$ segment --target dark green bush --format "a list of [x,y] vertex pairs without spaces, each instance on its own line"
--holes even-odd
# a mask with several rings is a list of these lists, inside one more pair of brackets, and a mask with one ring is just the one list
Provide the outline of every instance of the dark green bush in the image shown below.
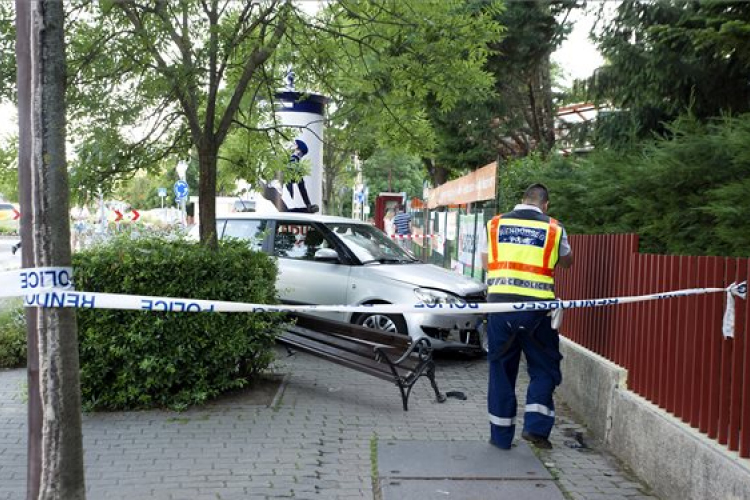
[[7,301],[0,305],[0,368],[17,368],[26,366],[26,353],[27,345],[26,330],[23,306],[17,301]]
[[[82,394],[85,407],[93,409],[125,409],[163,407],[178,409],[203,402],[223,392],[243,386],[273,361],[272,347],[281,319],[280,314],[238,313],[189,313],[88,309],[79,309],[77,315],[79,332]],[[277,303],[275,288],[276,266],[266,255],[252,251],[242,242],[222,242],[218,251],[211,251],[200,245],[182,240],[170,241],[163,239],[132,239],[122,236],[104,245],[76,254],[74,258],[76,289],[83,291],[256,303]]]
[[750,220],[746,215],[750,209],[750,147],[750,114],[717,118],[703,123],[688,114],[665,126],[669,131],[668,137],[638,143],[628,150],[615,150],[600,148],[583,158],[569,158],[551,157],[543,161],[537,157],[525,158],[504,166],[500,170],[501,209],[507,210],[519,200],[523,188],[533,182],[544,182],[550,189],[550,215],[561,220],[570,234],[638,233],[641,252],[680,255],[708,255],[742,257],[750,256]]

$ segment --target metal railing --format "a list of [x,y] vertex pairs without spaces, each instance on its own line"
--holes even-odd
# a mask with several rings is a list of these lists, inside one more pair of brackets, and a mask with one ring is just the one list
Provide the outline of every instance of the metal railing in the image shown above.
[[[628,387],[632,390],[747,459],[750,455],[750,331],[746,323],[750,313],[750,301],[737,300],[734,339],[723,339],[721,327],[726,298],[721,294],[709,294],[622,305],[566,311],[561,333],[575,342],[628,369]],[[637,234],[618,235],[574,235],[570,237],[576,261],[572,269],[559,271],[556,281],[557,294],[564,299],[581,299],[640,295],[687,288],[721,287],[750,278],[750,259],[639,254]]]
[[480,281],[484,281],[484,271],[481,266],[481,259],[477,249],[477,244],[481,232],[485,231],[485,223],[496,214],[495,202],[484,202],[452,207],[444,207],[434,210],[416,210],[411,212],[416,234],[430,236],[426,238],[413,238],[410,249],[425,262],[434,264],[474,278]]

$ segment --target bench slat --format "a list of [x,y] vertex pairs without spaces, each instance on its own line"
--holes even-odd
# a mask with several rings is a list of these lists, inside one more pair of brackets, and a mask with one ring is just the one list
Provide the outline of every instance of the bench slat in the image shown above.
[[[375,346],[379,344],[363,344],[360,340],[342,336],[329,334],[328,332],[319,332],[297,326],[289,326],[286,331],[305,338],[359,355],[374,360],[376,356]],[[409,358],[401,362],[400,366],[412,370],[418,366],[419,360],[415,354]],[[395,359],[403,354],[404,350],[388,346],[381,346],[391,358]]]
[[405,350],[411,345],[411,339],[408,335],[398,334],[394,334],[347,323],[320,318],[302,313],[290,313],[289,316],[296,319],[296,325],[318,331],[323,331],[346,336],[393,347],[399,347]]
[[[378,363],[372,360],[355,355],[347,351],[331,346],[323,346],[308,339],[287,332],[276,339],[282,343],[298,349],[301,351],[311,353],[345,366],[361,371],[385,380],[394,381],[394,376],[387,364],[382,363]],[[406,376],[410,371],[397,367],[396,370],[400,376]]]

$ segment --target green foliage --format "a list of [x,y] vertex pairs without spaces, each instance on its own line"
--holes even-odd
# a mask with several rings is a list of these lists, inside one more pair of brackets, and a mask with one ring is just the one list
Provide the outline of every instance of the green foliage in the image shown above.
[[688,111],[702,121],[726,113],[744,113],[750,109],[750,3],[731,1],[705,1],[667,0],[661,1],[625,0],[619,6],[616,14],[597,37],[599,48],[607,62],[589,82],[592,97],[600,101],[608,101],[621,111],[608,117],[598,135],[599,144],[624,144],[632,137],[647,138],[654,132],[661,134],[670,133],[665,124]]
[[[407,192],[407,198],[418,197],[422,196],[424,177],[424,168],[419,158],[410,155],[402,154],[389,150],[378,150],[375,154],[365,161],[362,169],[372,200],[381,192]],[[375,214],[373,205],[371,213]]]
[[[225,391],[243,386],[270,364],[273,354],[271,349],[281,318],[277,313],[191,313],[79,309],[78,314],[82,393],[85,406],[98,409],[116,409],[166,407],[180,409],[203,402]],[[251,251],[244,243],[236,241],[222,242],[217,252],[184,240],[146,239],[131,239],[125,234],[104,245],[74,255],[77,288],[85,291],[258,303],[276,303],[275,287],[276,269],[274,262],[263,254]]]
[[337,111],[333,119],[340,123],[353,124],[363,132],[356,136],[360,153],[380,147],[389,147],[422,155],[433,150],[436,144],[436,137],[428,115],[430,109],[437,108],[446,112],[456,108],[468,96],[478,96],[490,91],[493,78],[483,67],[489,52],[488,44],[500,37],[503,28],[493,19],[501,4],[497,1],[479,3],[460,0],[376,1],[355,0],[344,2],[332,2],[324,17],[328,30],[319,32],[314,43],[300,48],[304,60],[318,62],[314,67],[323,69],[325,78],[320,78],[327,93],[334,97]]
[[[153,168],[151,174],[147,175],[142,171],[132,177],[119,183],[118,188],[118,198],[138,210],[146,210],[161,207],[162,199],[158,195],[158,188],[167,188],[167,195],[163,200],[164,206],[173,206],[177,201],[172,188],[178,178],[175,168],[177,162],[162,161],[158,168]],[[198,165],[194,159],[190,159],[186,176],[186,181],[190,187],[191,194],[196,191],[198,184]],[[217,188],[218,192],[227,188],[226,184],[218,184]],[[90,197],[92,193],[88,193]]]
[[16,93],[15,82],[16,84],[16,69],[15,46],[16,35],[15,22],[15,8],[13,3],[9,2],[0,2],[0,101],[10,100],[14,100]]
[[17,139],[13,138],[3,144],[0,142],[0,199],[13,200],[18,200],[18,186]]
[[560,219],[571,234],[638,233],[641,239],[641,251],[668,254],[750,257],[750,223],[746,216],[750,208],[750,198],[746,194],[750,188],[750,154],[747,147],[750,142],[750,113],[736,117],[726,117],[704,123],[695,116],[683,116],[669,126],[668,138],[655,139],[639,148],[627,150],[598,150],[583,158],[554,158],[545,162],[532,158],[522,160],[501,171],[500,176],[503,195],[511,198],[510,206],[518,200],[522,189],[532,182],[544,182],[551,190],[550,214]]
[[4,235],[15,236],[19,235],[19,231],[20,227],[19,221],[0,221],[0,235]]
[[7,368],[17,368],[26,366],[26,351],[27,347],[26,326],[24,315],[24,307],[16,301],[8,301],[0,305],[0,369]]
[[502,10],[496,12],[494,19],[505,28],[502,35],[489,42],[490,52],[484,68],[493,75],[494,83],[492,89],[479,95],[466,94],[459,105],[449,112],[433,108],[430,117],[438,131],[440,141],[435,158],[436,163],[460,172],[473,167],[484,165],[499,158],[512,158],[527,155],[538,149],[546,152],[551,146],[550,135],[552,123],[552,100],[549,56],[565,38],[570,29],[565,13],[579,6],[575,0],[557,0],[550,2],[508,2]]

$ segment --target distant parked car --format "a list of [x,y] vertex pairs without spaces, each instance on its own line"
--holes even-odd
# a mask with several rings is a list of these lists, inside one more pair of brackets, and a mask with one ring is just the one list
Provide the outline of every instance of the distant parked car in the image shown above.
[[16,210],[13,204],[4,202],[0,202],[0,230],[4,233],[11,233],[18,234],[20,227],[20,221],[15,219],[16,215]]
[[8,203],[0,203],[0,221],[6,221],[13,220],[15,216],[15,208],[12,204]]
[[[220,238],[238,238],[247,240],[253,248],[278,258],[279,275],[276,288],[286,304],[307,304],[326,305],[401,304],[410,306],[419,302],[427,304],[462,304],[485,302],[487,286],[474,280],[433,265],[423,263],[391,240],[385,233],[369,224],[347,218],[295,213],[234,213],[217,217],[217,233]],[[479,351],[484,344],[482,316],[477,314],[438,315],[430,312],[401,314],[361,313],[342,313],[318,313],[331,318],[385,331],[407,334],[416,339],[427,335],[435,348]]]

